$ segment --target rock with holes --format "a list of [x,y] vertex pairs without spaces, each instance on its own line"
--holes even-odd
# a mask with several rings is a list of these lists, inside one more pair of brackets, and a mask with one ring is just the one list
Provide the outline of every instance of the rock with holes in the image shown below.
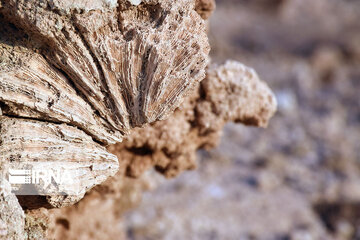
[[203,110],[199,108],[199,118],[202,126],[212,126],[216,125],[216,117],[229,121],[239,122],[248,125],[262,127],[266,127],[269,121],[276,111],[277,103],[275,96],[267,84],[260,79],[255,70],[244,65],[236,61],[228,60],[226,63],[220,66],[215,65],[210,67],[207,73],[207,78],[201,83],[207,104],[211,106],[212,112],[214,115],[213,122],[206,120],[202,121]]

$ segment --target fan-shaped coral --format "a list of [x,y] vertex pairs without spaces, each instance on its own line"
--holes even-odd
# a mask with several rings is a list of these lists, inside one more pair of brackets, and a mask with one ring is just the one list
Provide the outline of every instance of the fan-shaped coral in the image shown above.
[[[104,145],[121,142],[123,137],[130,129],[165,118],[181,103],[184,97],[205,75],[209,49],[204,21],[195,10],[195,1],[191,0],[178,1],[158,0],[150,0],[139,2],[105,0],[99,1],[88,1],[78,0],[72,1],[0,0],[0,7],[0,56],[0,114],[0,147],[2,170],[6,169],[10,159],[17,163],[36,162],[42,163],[51,161],[55,163],[44,167],[50,169],[56,168],[58,162],[80,163],[85,172],[78,180],[79,189],[74,195],[83,196],[86,190],[115,174],[118,164],[115,156],[106,152]],[[74,194],[73,186],[52,184],[49,188],[68,195]],[[48,198],[53,206],[61,204],[64,198]],[[37,186],[37,193],[43,193],[47,186],[41,184]],[[69,201],[78,201],[78,197]]]
[[[137,7],[126,1],[119,1],[117,6],[111,2],[101,2],[93,1],[93,5],[83,1],[23,1],[11,0],[2,2],[3,13],[6,17],[20,26],[31,36],[41,41],[40,51],[46,58],[50,65],[55,67],[62,72],[61,87],[78,94],[73,99],[81,97],[88,103],[102,120],[98,119],[97,124],[101,124],[110,131],[112,136],[102,137],[87,127],[82,127],[94,137],[102,142],[111,142],[120,141],[122,134],[127,132],[130,128],[164,118],[180,104],[183,98],[194,85],[204,78],[204,70],[207,64],[207,57],[209,49],[203,21],[195,11],[194,1],[145,1]],[[38,84],[44,81],[53,86],[52,80],[47,74],[60,78],[50,71],[44,74],[43,80],[30,80]],[[12,101],[8,99],[3,97],[3,101]],[[95,124],[95,120],[90,116],[91,121]],[[35,105],[32,109],[39,111]],[[5,81],[1,81],[1,85],[5,85]],[[47,104],[53,100],[47,99]]]

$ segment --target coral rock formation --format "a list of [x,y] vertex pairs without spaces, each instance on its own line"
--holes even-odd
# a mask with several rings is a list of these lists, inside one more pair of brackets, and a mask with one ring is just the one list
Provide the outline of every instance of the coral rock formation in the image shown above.
[[172,177],[185,170],[194,168],[196,160],[196,150],[202,148],[211,148],[215,146],[225,123],[231,121],[240,122],[249,125],[265,127],[268,121],[274,113],[276,108],[276,101],[274,95],[264,82],[260,81],[255,71],[235,61],[229,61],[221,66],[211,66],[208,70],[207,76],[197,88],[197,93],[186,99],[184,103],[169,119],[157,122],[144,128],[134,129],[129,136],[125,138],[123,142],[109,147],[109,151],[130,162],[126,170],[129,176],[137,177],[154,164],[156,169],[168,177]]
[[[2,171],[9,167],[9,163],[13,169],[27,169],[25,166],[32,162],[32,171],[40,170],[43,172],[47,170],[55,172],[57,169],[61,169],[63,174],[67,174],[69,179],[60,183],[58,182],[39,182],[39,184],[35,184],[37,194],[46,195],[53,195],[59,193],[62,195],[75,196],[72,202],[69,198],[66,204],[70,204],[75,202],[84,195],[87,190],[104,181],[107,177],[112,176],[118,171],[118,160],[115,156],[107,152],[104,147],[96,143],[87,135],[76,128],[63,124],[62,125],[36,121],[4,117],[0,115],[0,160],[2,163]],[[60,202],[56,201],[56,198],[52,197],[50,202],[57,207],[61,205],[64,199],[60,198]]]
[[[15,23],[42,43],[41,49],[48,62],[62,71],[82,98],[93,107],[93,111],[106,121],[105,127],[112,131],[121,135],[133,127],[138,126],[164,118],[176,108],[182,101],[184,96],[204,77],[209,49],[204,22],[195,11],[194,2],[190,0],[182,1],[148,1],[138,6],[133,6],[127,1],[119,1],[118,6],[98,7],[99,3],[94,2],[94,6],[82,1],[47,1],[43,2],[33,1],[13,1],[2,1],[2,12],[10,21]],[[105,139],[105,143],[110,142],[115,143],[110,139]]]
[[[4,137],[18,140],[17,151],[23,151],[20,145],[26,149],[40,149],[35,155],[27,154],[20,154],[19,161],[24,162],[39,161],[37,155],[41,156],[41,161],[48,161],[50,154],[54,162],[69,161],[77,161],[86,168],[91,166],[95,168],[95,162],[107,160],[108,167],[99,172],[90,171],[85,179],[90,182],[81,185],[82,189],[76,195],[83,196],[85,191],[114,173],[115,166],[114,156],[103,151],[102,146],[118,142],[133,128],[165,118],[177,108],[186,96],[205,76],[205,68],[208,63],[209,44],[207,40],[205,23],[195,10],[195,2],[191,0],[173,2],[162,0],[145,1],[136,7],[128,1],[24,1],[10,0],[1,2],[0,18],[3,23],[1,27],[0,58],[0,106],[2,114],[9,118],[14,118],[13,123],[17,130],[10,132],[6,129],[8,118],[2,118],[1,123]],[[16,154],[15,150],[8,151],[14,142],[5,138],[0,150],[4,153],[2,161],[6,162],[9,154]],[[87,153],[78,154],[80,149]],[[69,189],[62,189],[67,195]],[[57,152],[51,149],[62,149]]]
[[[119,0],[86,1],[80,0],[71,1],[0,0],[0,75],[0,161],[2,170],[28,163],[50,170],[61,168],[81,171],[74,176],[75,184],[63,186],[55,183],[48,185],[42,183],[36,186],[37,193],[44,196],[18,196],[21,206],[28,210],[25,225],[26,234],[22,232],[24,216],[12,222],[6,216],[0,220],[0,235],[7,225],[7,236],[16,234],[33,239],[42,238],[48,234],[58,238],[79,239],[76,235],[82,228],[74,222],[81,218],[85,219],[93,212],[88,209],[96,209],[109,215],[108,221],[116,221],[126,206],[126,187],[132,180],[127,177],[139,177],[147,170],[153,167],[167,177],[173,177],[181,172],[196,167],[196,150],[215,146],[226,122],[233,121],[255,126],[264,127],[276,110],[276,100],[267,85],[261,81],[253,70],[237,62],[230,61],[221,66],[208,66],[209,43],[206,33],[206,21],[216,4],[210,0],[184,0],[180,1],[158,0],[131,1]],[[108,229],[109,222],[99,220],[100,215],[90,217],[95,228]],[[14,200],[9,207],[16,207],[16,213],[23,214],[14,195],[9,193]],[[84,199],[76,205],[60,209],[44,210],[39,207],[56,208],[74,204],[85,195]],[[85,240],[94,235],[93,229],[81,233]],[[51,195],[41,190],[61,191],[62,195]],[[1,201],[0,206],[8,206],[6,201]],[[23,221],[18,226],[13,226],[17,221]],[[49,233],[45,232],[48,225]]]
[[[151,184],[152,180],[143,172],[154,166],[160,172],[168,177],[173,177],[185,170],[194,168],[196,164],[196,151],[201,148],[212,148],[218,141],[225,123],[229,121],[237,121],[256,126],[265,126],[270,118],[275,113],[276,101],[272,93],[265,83],[261,81],[253,70],[237,62],[230,61],[221,66],[213,65],[208,70],[207,76],[197,88],[197,94],[188,97],[180,108],[168,119],[151,124],[143,128],[135,129],[123,142],[109,147],[109,151],[115,154],[125,162],[116,175],[93,189],[77,205],[61,209],[50,210],[49,235],[56,239],[79,239],[79,235],[86,240],[90,236],[95,236],[96,239],[106,237],[112,240],[121,229],[109,229],[109,223],[103,220],[104,215],[114,223],[120,221],[122,213],[128,208],[136,204],[139,200],[139,194]],[[86,221],[94,227],[85,227],[78,223],[78,219],[89,219],[91,215],[91,220]],[[220,112],[214,109],[203,106],[219,105],[226,111]],[[123,176],[124,172],[129,176],[139,178],[138,182]],[[93,229],[102,229],[101,237]],[[248,121],[249,117],[259,121]],[[63,219],[61,223],[57,223],[57,219]],[[62,222],[69,226],[64,228]],[[222,96],[221,100],[215,96]]]

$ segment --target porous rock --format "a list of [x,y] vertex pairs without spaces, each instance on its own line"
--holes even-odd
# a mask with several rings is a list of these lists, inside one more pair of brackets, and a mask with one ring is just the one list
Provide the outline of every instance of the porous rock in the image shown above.
[[[104,184],[95,188],[77,206],[79,211],[60,209],[52,218],[56,225],[63,225],[65,233],[73,224],[66,219],[71,213],[71,219],[91,215],[91,208],[109,211],[122,196],[118,186],[125,184],[124,175],[138,177],[148,169],[153,167],[168,177],[173,177],[185,170],[194,168],[196,164],[195,158],[197,149],[214,147],[221,134],[221,129],[227,121],[236,121],[255,126],[265,126],[275,110],[276,102],[271,92],[252,70],[238,63],[229,62],[222,66],[210,66],[205,81],[205,68],[208,64],[209,47],[206,35],[206,25],[204,21],[215,6],[213,1],[197,1],[189,0],[179,1],[157,0],[131,1],[48,1],[0,0],[0,18],[4,22],[0,30],[6,34],[1,34],[0,49],[2,55],[0,59],[0,107],[4,115],[1,119],[2,152],[8,153],[11,145],[19,152],[35,146],[41,151],[41,160],[46,161],[49,154],[54,154],[57,160],[83,161],[84,166],[90,170],[80,182],[83,186],[80,197],[89,189],[114,173],[117,164],[112,155],[104,151],[104,145],[124,141],[106,149],[119,157],[119,172]],[[48,196],[46,201],[53,206],[59,207],[76,202],[79,198],[64,198],[60,196]],[[94,172],[92,167],[101,162],[110,166],[103,172]],[[19,154],[19,162],[35,159],[33,153],[25,151],[25,155]],[[68,154],[62,155],[56,150],[59,143]],[[95,227],[102,224],[95,216],[91,216]],[[114,211],[112,220],[119,218],[120,211]],[[10,123],[18,127],[14,130],[5,126]],[[45,146],[42,139],[49,139],[50,143]],[[108,197],[105,203],[100,201],[99,196],[103,200]],[[36,210],[27,216],[34,214],[38,218]]]
[[[108,150],[122,158],[123,164],[117,174],[102,184],[92,189],[76,207],[71,206],[66,208],[50,210],[49,235],[54,238],[78,239],[80,235],[85,239],[95,235],[97,239],[105,237],[111,239],[120,234],[122,230],[118,224],[116,229],[110,227],[114,223],[119,223],[123,214],[127,209],[136,205],[141,200],[141,192],[157,183],[152,170],[146,171],[154,166],[160,172],[168,177],[173,177],[185,170],[194,168],[196,164],[196,153],[197,149],[214,147],[220,137],[224,124],[228,121],[239,120],[246,124],[252,124],[256,126],[265,126],[275,111],[276,101],[272,93],[265,83],[261,81],[253,70],[237,62],[230,61],[222,65],[213,65],[209,67],[207,76],[197,88],[196,94],[188,97],[182,105],[169,119],[148,125],[144,128],[134,130],[122,143],[110,146]],[[207,105],[219,105],[230,111],[217,112],[212,108],[203,107]],[[251,117],[260,121],[248,121],[243,116]],[[83,221],[94,227],[83,227]],[[263,109],[267,109],[268,113],[263,115]],[[215,98],[218,94],[224,98]],[[251,112],[249,107],[255,108]],[[207,121],[211,124],[202,124]],[[77,219],[83,219],[80,223]],[[95,228],[101,230],[96,232]],[[254,105],[250,101],[255,101]],[[214,124],[215,120],[219,124]],[[202,114],[197,113],[201,110]],[[102,218],[106,215],[107,219]]]
[[168,119],[151,124],[144,128],[135,128],[123,142],[109,147],[110,151],[128,162],[127,175],[136,177],[141,175],[145,170],[153,166],[168,177],[172,177],[185,170],[193,169],[196,165],[196,150],[203,148],[209,149],[215,146],[221,134],[222,129],[226,122],[233,121],[253,126],[265,127],[276,110],[276,101],[275,97],[267,85],[261,81],[253,69],[249,68],[238,62],[230,61],[221,66],[211,65],[207,71],[207,76],[197,87],[197,92],[185,100],[181,107]]

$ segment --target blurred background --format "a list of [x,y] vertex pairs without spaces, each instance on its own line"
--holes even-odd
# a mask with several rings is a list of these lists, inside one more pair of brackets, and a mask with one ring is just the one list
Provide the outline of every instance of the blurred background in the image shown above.
[[210,20],[210,35],[212,62],[222,63],[227,59],[238,60],[255,69],[261,78],[273,89],[278,101],[278,111],[271,121],[267,129],[257,129],[234,124],[227,125],[219,146],[211,152],[199,152],[199,166],[197,170],[183,173],[177,179],[167,180],[157,175],[158,187],[145,193],[140,206],[124,215],[124,226],[128,239],[208,239],[265,240],[360,239],[360,41],[360,0],[218,0],[216,10]]

